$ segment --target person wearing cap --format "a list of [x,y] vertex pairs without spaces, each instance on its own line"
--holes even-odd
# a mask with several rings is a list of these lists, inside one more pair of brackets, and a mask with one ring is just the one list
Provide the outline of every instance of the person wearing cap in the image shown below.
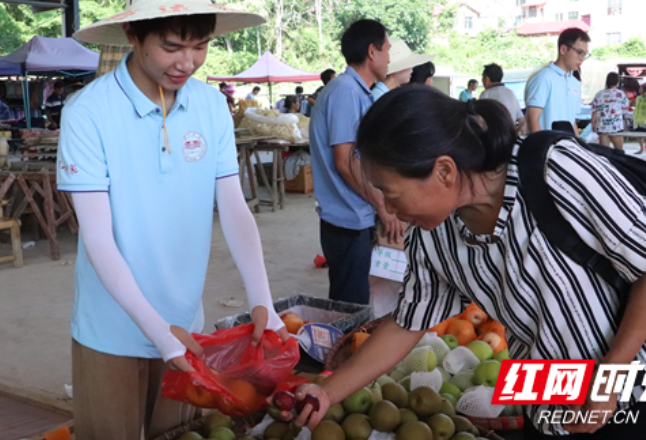
[[389,91],[401,85],[409,83],[411,76],[414,67],[430,61],[435,57],[431,55],[419,55],[412,52],[403,40],[393,37],[391,39],[390,60],[388,67],[388,74],[385,80],[376,83],[372,90],[373,97],[375,101]]
[[320,218],[320,240],[322,249],[329,266],[328,274],[330,283],[329,294],[330,299],[368,305],[370,298],[369,274],[373,239],[375,232],[375,210],[385,226],[385,232],[391,242],[402,241],[404,225],[386,211],[382,195],[363,179],[358,158],[354,153],[354,143],[360,120],[374,102],[370,88],[375,82],[385,80],[388,70],[390,42],[385,27],[377,21],[365,19],[354,22],[344,33],[341,40],[341,49],[348,66],[343,74],[327,84],[319,96],[313,109],[310,124],[310,147],[315,196],[318,202],[317,212]]
[[190,78],[204,62],[211,38],[264,23],[264,18],[214,5],[208,0],[184,0],[181,4],[166,1],[128,0],[125,12],[93,24],[73,34],[77,40],[95,44],[130,44],[134,47],[115,70],[99,77],[77,94],[63,108],[58,158],[58,190],[71,192],[80,226],[79,243],[74,282],[74,303],[71,321],[75,435],[77,440],[137,440],[156,437],[195,418],[195,408],[161,397],[161,379],[166,368],[194,371],[185,356],[187,349],[200,357],[203,351],[190,334],[204,328],[203,295],[209,258],[215,196],[223,232],[245,285],[254,329],[252,341],[257,345],[265,329],[274,330],[285,340],[289,337],[274,309],[263,259],[258,229],[246,203],[240,186],[233,127],[225,96],[203,82]]

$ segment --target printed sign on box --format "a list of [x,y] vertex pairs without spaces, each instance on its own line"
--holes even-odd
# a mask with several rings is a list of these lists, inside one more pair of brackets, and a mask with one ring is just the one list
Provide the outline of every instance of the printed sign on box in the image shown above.
[[384,278],[399,282],[403,281],[407,265],[405,251],[383,246],[378,246],[373,249],[371,260],[371,264],[370,275],[377,277]]

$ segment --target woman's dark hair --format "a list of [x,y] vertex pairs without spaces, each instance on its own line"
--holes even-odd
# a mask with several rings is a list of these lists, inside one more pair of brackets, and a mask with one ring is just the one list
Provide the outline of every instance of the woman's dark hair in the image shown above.
[[386,39],[386,29],[380,22],[369,19],[363,19],[355,22],[345,31],[341,39],[341,51],[348,65],[362,65],[367,58],[370,45],[374,45],[380,52]]
[[411,77],[409,84],[424,84],[428,78],[434,76],[435,72],[435,67],[433,63],[429,61],[423,64],[414,67],[412,72]]
[[302,86],[297,86],[295,89],[295,93],[298,94],[302,94],[304,90]]
[[498,64],[492,63],[485,66],[483,73],[483,77],[488,77],[492,82],[496,83],[500,83],[504,76],[502,67]]
[[289,110],[297,101],[298,103],[298,97],[295,95],[288,95],[285,99],[284,104],[285,110]]
[[514,125],[503,105],[496,101],[486,99],[464,102],[453,99],[433,88],[416,85],[396,88],[379,99],[366,114],[360,124],[357,135],[356,147],[362,162],[371,163],[388,168],[405,177],[412,178],[425,178],[431,174],[437,158],[444,155],[451,157],[460,172],[479,172],[496,171],[509,162],[517,137]]
[[219,84],[219,88],[222,89],[226,89],[227,87],[227,83],[225,82],[220,82]]
[[608,88],[616,86],[619,84],[619,80],[620,78],[618,73],[614,72],[610,72],[607,76],[606,81],[606,88]]
[[258,86],[255,86],[252,91],[253,92],[259,91],[262,89]]
[[139,42],[143,43],[149,34],[156,34],[163,38],[169,33],[175,33],[183,40],[204,39],[210,36],[215,31],[216,25],[216,14],[196,14],[194,15],[183,15],[147,20],[143,20],[130,22],[130,27],[133,34]]

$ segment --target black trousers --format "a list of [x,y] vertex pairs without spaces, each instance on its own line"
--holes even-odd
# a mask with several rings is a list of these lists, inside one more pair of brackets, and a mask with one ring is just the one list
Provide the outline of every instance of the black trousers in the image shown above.
[[530,420],[526,416],[524,421],[523,440],[553,440],[557,439],[570,440],[639,440],[646,439],[646,403],[637,403],[628,410],[633,413],[639,412],[636,423],[607,424],[596,432],[592,434],[573,434],[566,436],[560,436],[556,437],[543,434],[536,430]]
[[329,278],[330,284],[329,299],[361,304],[369,304],[370,296],[369,279],[368,279],[371,261],[372,243],[375,231],[374,227],[358,230],[351,230],[335,226],[321,219],[320,226],[320,239],[323,252],[329,267]]

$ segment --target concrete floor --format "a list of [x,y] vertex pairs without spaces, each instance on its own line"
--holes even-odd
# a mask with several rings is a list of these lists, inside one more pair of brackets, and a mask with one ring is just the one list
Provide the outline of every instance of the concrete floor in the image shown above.
[[[25,267],[17,270],[10,264],[0,265],[0,391],[14,393],[68,409],[70,403],[65,394],[64,385],[71,384],[71,369],[69,323],[72,306],[74,261],[76,257],[76,238],[61,226],[61,260],[55,262],[49,258],[49,246],[46,240],[39,240],[35,246],[24,250]],[[312,296],[327,297],[327,270],[314,268],[313,260],[317,253],[321,253],[318,236],[318,217],[314,209],[314,197],[310,195],[288,194],[285,210],[272,213],[269,207],[263,206],[260,214],[254,214],[260,230],[270,284],[274,298],[293,296],[297,292]],[[212,323],[221,318],[246,311],[246,296],[243,284],[223,237],[217,216],[215,214],[210,261],[204,294],[206,322],[205,333],[213,331]],[[231,299],[244,301],[244,305],[237,308],[225,307],[219,303]],[[0,246],[0,255],[10,254],[10,248],[3,242]],[[27,233],[23,243],[31,239]]]

